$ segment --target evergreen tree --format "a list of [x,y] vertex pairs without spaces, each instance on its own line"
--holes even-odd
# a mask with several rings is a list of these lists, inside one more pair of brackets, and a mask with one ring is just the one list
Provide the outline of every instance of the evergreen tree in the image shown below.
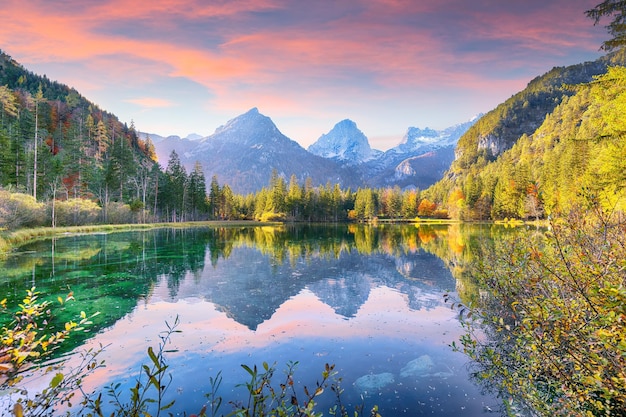
[[226,183],[222,188],[220,199],[220,217],[227,220],[232,220],[237,218],[237,209],[234,195],[231,189]]
[[266,202],[265,212],[278,214],[286,212],[286,198],[287,190],[286,185],[284,180],[278,173],[275,168],[272,172],[270,182],[270,198]]
[[219,213],[219,209],[221,190],[216,176],[214,175],[212,178],[210,185],[209,198],[209,210],[210,216],[214,219],[218,217]]
[[286,210],[293,219],[298,219],[302,213],[303,201],[303,193],[295,174],[292,174],[289,184],[287,192]]
[[331,209],[333,217],[333,221],[343,220],[343,213],[340,218],[340,212],[342,211],[343,199],[342,191],[338,183],[336,183],[333,188],[332,195],[332,209]]
[[201,164],[197,160],[192,171],[189,176],[188,187],[188,198],[187,202],[188,206],[188,211],[191,215],[191,220],[201,220],[208,212],[208,208],[206,190],[206,186],[204,174]]
[[312,221],[316,211],[317,207],[317,197],[314,191],[313,183],[311,177],[307,177],[305,181],[304,190],[303,216],[305,221]]
[[623,48],[626,44],[626,2],[619,0],[605,0],[590,10],[586,11],[586,15],[590,18],[594,20],[594,25],[598,24],[602,18],[608,17],[613,20],[606,26],[611,38],[602,44],[602,49],[609,51],[619,48]]
[[359,188],[356,193],[354,209],[357,220],[371,220],[375,218],[378,210],[376,199],[374,193],[372,189],[363,189]]
[[255,196],[254,213],[254,220],[262,220],[263,214],[267,211],[265,210],[267,202],[270,198],[270,194],[267,188],[263,187]]
[[179,221],[184,221],[185,207],[185,202],[187,198],[187,176],[185,168],[181,163],[178,154],[174,151],[172,151],[169,159],[164,178],[165,182],[162,187],[161,198],[160,197],[161,205],[165,209],[166,216],[169,220],[174,222]]

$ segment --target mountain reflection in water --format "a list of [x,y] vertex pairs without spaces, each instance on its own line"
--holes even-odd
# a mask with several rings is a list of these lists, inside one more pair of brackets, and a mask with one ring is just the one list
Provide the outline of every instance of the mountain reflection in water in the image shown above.
[[[435,227],[395,226],[373,227],[352,225],[329,227],[287,227],[169,229],[95,236],[76,236],[28,245],[0,266],[8,275],[2,284],[18,303],[21,292],[34,282],[40,292],[54,298],[70,287],[78,300],[66,313],[103,311],[95,327],[100,332],[78,342],[77,351],[102,344],[108,346],[102,356],[108,366],[85,379],[87,389],[95,389],[116,381],[129,388],[146,357],[146,348],[157,345],[159,333],[178,316],[182,333],[174,335],[172,348],[178,351],[167,355],[175,386],[167,395],[177,400],[173,413],[196,413],[206,400],[210,377],[222,370],[224,378],[220,394],[225,397],[223,413],[229,412],[228,401],[242,400],[245,392],[236,387],[248,378],[240,364],[276,363],[279,369],[290,360],[300,362],[295,374],[299,382],[311,387],[319,380],[325,363],[335,363],[342,379],[346,404],[379,405],[382,416],[407,415],[483,415],[486,406],[496,408],[498,401],[481,393],[468,376],[465,357],[448,347],[462,332],[455,312],[443,303],[443,293],[458,289],[462,297],[472,298],[472,283],[463,279],[463,265],[472,260],[466,244],[473,238],[461,225]],[[323,412],[334,403],[330,396],[319,404]],[[479,235],[485,231],[477,228],[472,232]]]
[[421,250],[401,258],[394,259],[382,254],[364,256],[353,250],[343,252],[339,258],[299,260],[293,264],[270,265],[267,260],[267,256],[252,248],[243,247],[231,253],[227,261],[204,269],[199,277],[188,286],[179,284],[174,293],[159,295],[172,302],[191,297],[199,297],[213,303],[229,317],[253,330],[273,315],[280,305],[306,288],[340,315],[346,317],[354,317],[359,309],[368,298],[372,288],[383,286],[396,289],[407,295],[411,309],[432,308],[441,304],[440,292],[454,290],[456,281],[440,259]]

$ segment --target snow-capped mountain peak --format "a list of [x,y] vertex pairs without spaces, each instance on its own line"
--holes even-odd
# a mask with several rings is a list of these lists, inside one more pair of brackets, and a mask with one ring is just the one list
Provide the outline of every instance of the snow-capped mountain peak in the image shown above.
[[308,151],[314,154],[322,157],[339,161],[347,165],[352,165],[364,162],[374,158],[382,152],[371,149],[368,139],[358,128],[355,122],[349,119],[344,119],[336,124],[327,134],[323,134],[315,143],[309,146]]
[[424,130],[416,127],[409,127],[405,135],[398,146],[394,149],[398,152],[404,153],[411,152],[427,147],[432,149],[440,147],[455,146],[459,139],[478,119],[482,115],[478,115],[470,120],[447,128],[443,130],[436,130],[426,127]]

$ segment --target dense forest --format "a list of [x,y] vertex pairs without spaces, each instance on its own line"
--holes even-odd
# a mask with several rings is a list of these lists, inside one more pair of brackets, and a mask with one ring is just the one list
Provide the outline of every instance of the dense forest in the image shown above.
[[[623,139],[625,127],[622,115],[626,109],[624,86],[626,82],[626,69],[616,63],[624,62],[624,50],[595,62],[553,71],[529,84],[528,88],[487,114],[462,137],[457,148],[457,158],[444,178],[424,193],[430,199],[445,206],[453,217],[467,220],[512,218],[521,219],[545,218],[551,213],[565,213],[591,195],[602,200],[605,207],[615,208],[623,194],[626,144]],[[588,82],[565,84],[593,70],[598,71],[598,62],[603,62],[608,65],[604,71],[596,75]],[[544,106],[529,104],[533,97],[537,100],[537,92],[547,90],[560,92],[544,97]],[[506,125],[517,125],[516,135],[503,134]],[[539,109],[546,112],[539,118],[528,116]],[[523,117],[528,123],[516,123]],[[541,120],[536,125],[527,120]]]
[[[28,71],[5,54],[0,53],[0,186],[6,190],[32,196],[31,208],[36,209],[41,201],[83,200],[82,205],[89,207],[91,202],[104,208],[102,221],[107,221],[107,207],[114,202],[145,202],[148,188],[155,177],[154,148],[150,142],[139,139],[132,122],[130,127],[88,101],[75,90]],[[4,199],[4,210],[16,210]]]

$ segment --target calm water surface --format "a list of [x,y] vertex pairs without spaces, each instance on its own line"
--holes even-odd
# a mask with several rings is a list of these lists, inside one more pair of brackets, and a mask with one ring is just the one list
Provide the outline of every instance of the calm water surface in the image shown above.
[[[474,296],[471,283],[463,280],[464,266],[472,261],[471,242],[488,234],[489,229],[459,225],[432,227],[410,225],[375,227],[341,225],[332,227],[284,227],[167,229],[95,235],[70,236],[26,245],[0,264],[0,285],[10,304],[17,305],[32,285],[52,300],[73,290],[76,300],[60,311],[59,320],[75,318],[82,309],[89,314],[100,311],[91,332],[73,340],[66,354],[101,345],[107,346],[101,357],[107,364],[85,380],[87,390],[97,389],[118,381],[130,387],[147,358],[146,347],[159,345],[159,334],[178,317],[181,322],[169,348],[177,351],[166,356],[174,377],[168,396],[177,400],[172,413],[197,413],[205,403],[211,377],[222,371],[223,381],[219,393],[224,399],[221,412],[231,412],[230,402],[244,400],[246,389],[237,386],[249,378],[240,364],[261,366],[262,362],[276,363],[279,382],[289,361],[298,361],[295,382],[314,388],[327,362],[336,365],[344,391],[343,402],[352,406],[363,404],[366,410],[377,404],[383,416],[480,416],[498,408],[499,400],[484,394],[469,376],[467,357],[448,346],[463,333],[456,312],[444,303],[443,294],[450,291],[466,299]],[[321,398],[319,411],[325,411],[335,402],[330,390]],[[34,377],[29,383],[32,390],[46,382]]]

